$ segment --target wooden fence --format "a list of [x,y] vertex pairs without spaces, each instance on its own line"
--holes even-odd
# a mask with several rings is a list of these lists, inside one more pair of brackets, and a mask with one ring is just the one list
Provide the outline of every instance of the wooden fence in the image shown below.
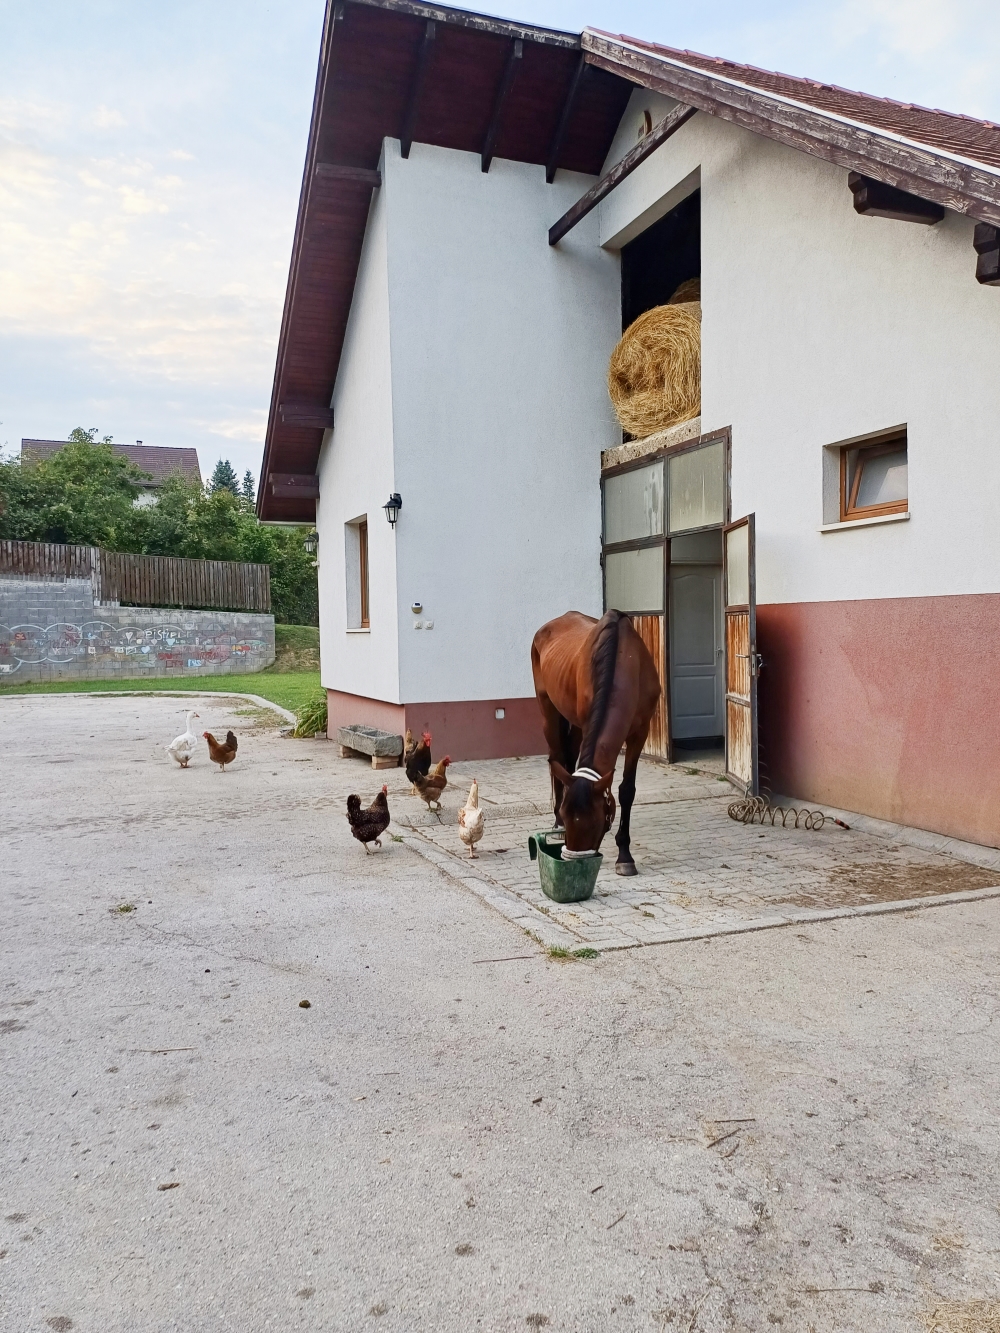
[[100,548],[59,544],[0,540],[0,577],[19,577],[42,580],[91,579],[95,603],[199,609],[222,609],[269,612],[271,608],[269,565],[263,564],[191,559],[112,552]]

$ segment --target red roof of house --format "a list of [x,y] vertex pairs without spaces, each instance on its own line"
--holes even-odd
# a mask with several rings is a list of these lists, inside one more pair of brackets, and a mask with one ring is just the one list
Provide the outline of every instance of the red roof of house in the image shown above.
[[[125,445],[116,443],[111,446],[116,454],[126,457],[141,471],[148,474],[152,480],[147,484],[153,487],[161,485],[169,476],[178,475],[189,481],[203,482],[196,448],[179,447],[147,446],[143,444]],[[52,457],[70,442],[63,440],[48,440],[21,439],[21,459],[40,462]]]
[[764,70],[722,58],[674,48],[629,36],[604,33],[607,37],[639,47],[711,73],[722,75],[760,89],[909,139],[913,141],[995,167],[1000,168],[1000,126],[992,122],[963,115],[878,97],[805,78]]

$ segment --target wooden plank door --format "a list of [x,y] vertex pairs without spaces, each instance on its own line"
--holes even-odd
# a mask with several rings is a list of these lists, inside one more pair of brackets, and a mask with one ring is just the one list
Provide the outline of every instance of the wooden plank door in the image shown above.
[[642,753],[670,761],[670,734],[665,671],[666,646],[665,641],[665,617],[661,614],[640,615],[634,613],[630,618],[637,632],[652,655],[661,683],[660,697],[650,724],[650,730]]
[[727,778],[749,794],[759,795],[757,682],[760,660],[757,653],[756,632],[755,539],[754,514],[724,527],[725,659],[726,687],[725,745]]

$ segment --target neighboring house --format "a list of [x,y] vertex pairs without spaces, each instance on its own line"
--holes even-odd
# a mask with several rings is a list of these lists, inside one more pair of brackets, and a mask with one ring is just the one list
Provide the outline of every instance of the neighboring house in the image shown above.
[[[996,427],[1000,414],[1000,130],[997,126],[601,33],[564,34],[402,0],[329,4],[257,503],[264,521],[315,521],[319,533],[321,653],[331,721],[432,729],[435,753],[480,757],[542,750],[528,656],[534,629],[570,607],[599,616],[605,604],[632,613],[659,660],[666,692],[648,750],[659,755],[724,734],[732,778],[756,787],[759,749],[773,790],[997,846],[1000,842],[1000,685]],[[702,416],[653,439],[624,443],[605,390],[608,358],[625,324],[696,276],[702,289]],[[393,528],[382,509],[393,492],[403,501]]]
[[[148,474],[149,480],[143,482],[135,503],[141,506],[155,503],[157,491],[170,476],[179,475],[185,480],[203,484],[196,448],[147,446],[138,440],[134,445],[111,444],[114,453],[126,457],[142,472]],[[65,447],[68,441],[21,439],[21,456],[24,461],[44,461]]]

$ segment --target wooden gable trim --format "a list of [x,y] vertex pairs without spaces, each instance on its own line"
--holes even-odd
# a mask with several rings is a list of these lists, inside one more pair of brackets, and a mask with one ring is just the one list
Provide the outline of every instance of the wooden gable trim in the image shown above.
[[661,122],[646,135],[604,176],[589,190],[549,229],[548,242],[550,246],[557,244],[571,229],[684,124],[695,115],[696,108],[680,103],[668,113]]
[[581,41],[588,62],[642,86],[671,97],[772,140],[970,216],[1000,227],[1000,174],[853,122],[825,113],[609,39],[585,29]]

